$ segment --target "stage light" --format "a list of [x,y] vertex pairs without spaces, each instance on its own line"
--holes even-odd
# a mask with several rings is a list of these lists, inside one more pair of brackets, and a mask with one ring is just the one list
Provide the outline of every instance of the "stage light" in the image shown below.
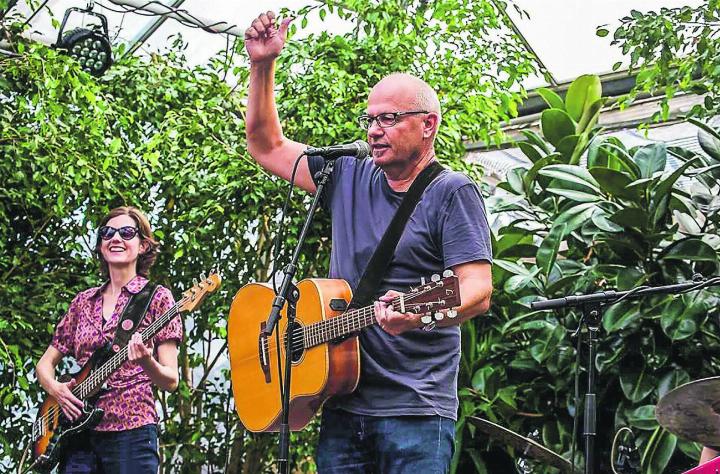
[[[65,52],[77,60],[82,69],[94,76],[100,76],[112,65],[112,49],[108,32],[107,20],[104,15],[93,12],[89,9],[79,9],[74,7],[67,10],[59,30],[56,48]],[[78,28],[65,32],[64,28],[69,16],[73,11],[91,15],[100,19],[102,25],[93,25],[88,28]]]

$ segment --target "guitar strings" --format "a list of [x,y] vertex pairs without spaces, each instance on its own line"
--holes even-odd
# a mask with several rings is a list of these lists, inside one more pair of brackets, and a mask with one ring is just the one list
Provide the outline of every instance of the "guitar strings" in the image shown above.
[[[304,341],[306,334],[310,340],[320,339],[315,343],[309,347],[313,347],[332,338],[330,335],[338,330],[343,333],[334,337],[338,337],[353,331],[346,331],[345,326],[350,326],[355,323],[362,322],[369,316],[374,316],[374,306],[368,306],[336,317],[316,322],[307,326],[297,328],[293,330],[292,339],[292,343],[295,348],[298,344]],[[406,303],[430,291],[435,288],[427,288],[412,294],[405,294],[404,299]],[[263,349],[267,351],[276,349],[276,345],[269,339],[263,339]],[[398,297],[390,302],[393,306],[399,305],[402,298]],[[252,355],[240,361],[244,362],[256,356]],[[287,337],[283,336],[284,347],[286,344]]]

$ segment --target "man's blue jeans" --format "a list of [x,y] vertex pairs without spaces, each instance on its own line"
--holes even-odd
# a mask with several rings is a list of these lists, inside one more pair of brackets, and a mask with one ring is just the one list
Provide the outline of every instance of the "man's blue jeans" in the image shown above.
[[135,429],[117,432],[105,432],[93,431],[81,433],[72,440],[65,458],[60,465],[60,473],[67,474],[157,474],[159,462],[157,426],[153,424],[149,424]]
[[320,436],[316,456],[317,467],[320,474],[345,474],[358,473],[391,474],[405,473],[416,474],[445,474],[449,468],[454,449],[454,434],[455,424],[453,420],[439,416],[409,416],[383,417],[358,415],[340,410],[323,409]]

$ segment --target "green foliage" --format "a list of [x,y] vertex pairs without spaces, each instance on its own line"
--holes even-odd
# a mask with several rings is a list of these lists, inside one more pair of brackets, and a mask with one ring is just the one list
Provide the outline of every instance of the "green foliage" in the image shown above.
[[[463,449],[455,456],[457,472],[514,472],[511,459],[522,455],[504,446],[490,443],[465,421],[468,416],[481,416],[524,435],[538,430],[540,442],[569,459],[574,414],[582,409],[574,401],[574,376],[576,368],[576,341],[571,335],[578,325],[578,310],[531,311],[530,301],[609,289],[626,290],[641,284],[660,285],[689,280],[695,273],[718,274],[720,240],[717,235],[720,218],[715,210],[700,207],[679,180],[714,185],[713,167],[718,161],[683,150],[654,145],[628,149],[618,139],[596,136],[571,155],[587,155],[587,168],[556,149],[570,129],[557,127],[551,119],[542,122],[544,137],[528,132],[520,148],[534,164],[530,169],[513,170],[498,187],[505,191],[487,201],[490,212],[507,214],[506,224],[495,233],[493,282],[496,289],[490,314],[464,326],[461,383],[461,409],[458,430]],[[609,451],[613,433],[623,425],[635,430],[645,473],[679,472],[697,463],[698,445],[680,440],[660,427],[654,417],[654,405],[669,390],[688,381],[716,374],[718,367],[718,290],[706,290],[678,296],[657,296],[623,301],[605,309],[595,365],[598,370],[598,458],[603,464],[598,472],[609,472]],[[552,118],[572,109],[548,93],[543,94],[551,107],[545,114]],[[598,100],[595,96],[573,115],[585,115]],[[682,161],[676,170],[667,169],[670,155]],[[592,137],[594,131],[575,130]],[[586,76],[577,82],[595,82]]]
[[[123,203],[145,208],[163,246],[153,276],[178,296],[201,271],[216,267],[224,277],[223,287],[185,320],[186,342],[180,349],[181,383],[177,393],[159,395],[162,407],[161,448],[164,472],[218,471],[229,461],[229,472],[263,473],[274,463],[276,436],[247,434],[234,413],[225,358],[226,316],[234,291],[251,280],[266,280],[272,264],[271,247],[286,185],[264,173],[246,153],[243,116],[248,79],[247,63],[231,68],[239,83],[232,89],[222,80],[230,71],[233,53],[241,55],[242,43],[211,61],[213,69],[183,69],[182,40],[168,57],[153,56],[147,61],[126,57],[98,80],[87,75],[70,59],[44,47],[15,41],[19,58],[0,58],[0,298],[0,396],[3,402],[0,414],[0,464],[8,470],[18,463],[34,410],[42,395],[32,368],[50,341],[51,333],[76,292],[101,282],[92,254],[95,222],[109,209]],[[383,75],[400,70],[421,75],[438,89],[445,114],[437,146],[441,159],[450,166],[479,173],[462,162],[463,141],[493,138],[501,121],[512,116],[523,93],[507,91],[535,69],[530,57],[505,27],[500,2],[466,0],[366,2],[345,2],[341,8],[328,1],[295,14],[294,29],[317,11],[321,17],[333,11],[356,21],[358,28],[344,36],[322,34],[290,41],[278,64],[277,99],[286,134],[302,142],[320,145],[348,141],[362,135],[353,118],[363,111],[368,89]],[[322,275],[327,271],[329,243],[328,216],[320,214],[310,235],[298,275]],[[293,435],[295,468],[313,471],[312,453],[318,426]],[[287,224],[287,249],[292,248],[302,221],[305,197],[295,198]]]
[[[661,8],[659,12],[652,11],[643,13],[635,10],[621,20],[621,25],[615,30],[611,44],[619,46],[623,53],[630,56],[630,70],[639,70],[636,86],[628,98],[633,99],[640,93],[648,92],[665,96],[661,109],[654,116],[655,120],[667,119],[669,110],[667,101],[682,91],[705,95],[704,103],[693,106],[688,115],[703,117],[715,116],[720,110],[720,59],[717,38],[720,15],[720,5],[717,0],[708,0],[695,7]],[[609,30],[600,26],[597,31],[598,36],[606,36]],[[617,63],[613,69],[617,69],[623,64]]]

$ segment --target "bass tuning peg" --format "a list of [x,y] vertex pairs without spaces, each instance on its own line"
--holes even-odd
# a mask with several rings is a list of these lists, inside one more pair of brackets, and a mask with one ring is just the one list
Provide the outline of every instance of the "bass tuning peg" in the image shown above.
[[448,277],[454,276],[453,270],[447,269],[443,271],[443,277],[447,278]]

